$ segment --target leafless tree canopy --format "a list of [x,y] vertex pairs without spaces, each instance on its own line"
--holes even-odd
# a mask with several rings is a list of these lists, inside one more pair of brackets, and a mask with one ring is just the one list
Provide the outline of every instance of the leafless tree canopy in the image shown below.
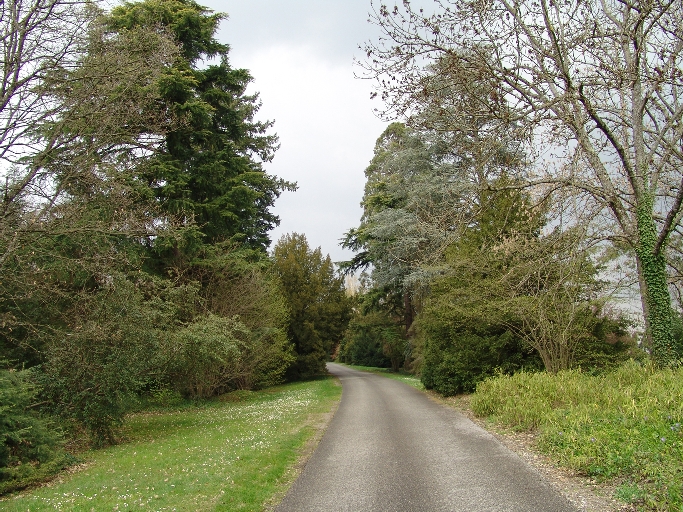
[[[145,234],[153,228],[148,213],[135,210],[135,199],[122,179],[115,179],[139,163],[140,158],[155,150],[163,134],[175,120],[159,106],[158,80],[178,53],[178,47],[164,31],[132,31],[116,34],[108,33],[101,21],[101,12],[90,2],[70,0],[11,0],[0,5],[1,62],[3,77],[0,93],[0,163],[2,202],[0,208],[0,263],[5,261],[32,234],[47,233],[47,225],[52,234],[89,229],[99,231]],[[81,204],[73,199],[76,185],[83,200],[104,187],[118,207],[108,222],[86,225],[79,221]]]
[[495,0],[482,2],[438,2],[441,11],[433,17],[411,10],[408,2],[404,2],[405,10],[379,6],[373,20],[383,28],[386,36],[376,44],[366,45],[368,59],[362,64],[366,77],[378,79],[378,91],[386,102],[385,117],[412,116],[446,86],[472,87],[473,77],[486,76],[491,86],[488,94],[480,94],[481,103],[468,105],[465,112],[484,111],[506,122],[499,127],[519,130],[530,143],[528,148],[535,164],[536,182],[561,182],[586,192],[611,211],[623,238],[634,243],[637,238],[634,211],[642,196],[655,195],[659,230],[658,247],[664,243],[673,226],[678,225],[682,192],[680,171],[683,155],[681,146],[683,106],[681,2],[570,2],[562,3]]

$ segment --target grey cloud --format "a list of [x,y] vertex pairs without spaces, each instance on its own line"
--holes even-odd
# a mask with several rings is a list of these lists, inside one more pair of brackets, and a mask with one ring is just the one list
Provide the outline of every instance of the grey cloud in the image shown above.
[[[221,39],[226,41],[239,53],[275,44],[310,45],[315,47],[324,58],[336,62],[350,62],[353,56],[359,57],[363,54],[357,47],[367,41],[378,37],[379,30],[367,21],[371,9],[370,0],[317,0],[295,1],[271,0],[199,0],[200,4],[205,5],[219,12],[226,12],[229,16],[229,20],[223,23],[221,29]],[[433,4],[433,0],[418,0],[412,2],[413,6]],[[395,0],[386,0],[387,4],[393,5]],[[379,5],[380,1],[375,1],[375,6]]]

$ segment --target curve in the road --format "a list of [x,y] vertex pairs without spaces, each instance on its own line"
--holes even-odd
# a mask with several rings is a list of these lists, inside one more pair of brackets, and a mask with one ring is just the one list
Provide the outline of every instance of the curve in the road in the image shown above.
[[530,511],[576,512],[575,508],[517,456],[499,443],[493,436],[456,411],[430,400],[425,394],[401,382],[330,363],[327,369],[342,380],[343,392],[339,407],[319,445],[295,483],[277,508],[275,512],[338,511],[368,512],[495,511]]

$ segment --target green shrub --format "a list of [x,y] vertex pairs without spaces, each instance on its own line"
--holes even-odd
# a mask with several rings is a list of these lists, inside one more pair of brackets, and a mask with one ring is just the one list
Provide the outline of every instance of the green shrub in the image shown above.
[[479,384],[471,402],[473,410],[478,416],[486,416],[512,428],[539,431],[539,447],[562,464],[582,473],[601,479],[618,479],[622,481],[618,495],[639,501],[642,506],[655,510],[681,510],[683,506],[683,399],[683,369],[659,369],[632,361],[611,372],[595,376],[577,370],[563,371],[554,376],[546,373],[519,373],[513,376],[501,376],[489,379]]
[[622,316],[605,314],[601,315],[593,314],[591,335],[583,338],[577,346],[574,354],[573,367],[580,368],[585,371],[596,374],[608,370],[615,369],[630,359],[641,360],[647,355],[637,344],[637,339],[627,331],[631,324]]
[[[498,374],[512,374],[521,370],[534,371],[543,369],[544,365],[538,352],[534,351],[513,326],[522,323],[519,317],[500,315],[493,317],[472,313],[458,304],[456,298],[449,295],[449,290],[436,288],[416,321],[416,328],[422,359],[421,377],[425,387],[446,395],[474,391],[477,384],[486,378]],[[580,367],[595,374],[618,366],[630,358],[643,357],[644,353],[637,347],[635,338],[627,333],[628,324],[624,319],[587,310],[588,317],[580,321],[590,328],[575,342],[571,356],[572,367]]]
[[236,387],[240,389],[260,389],[282,383],[285,379],[286,372],[296,359],[293,345],[289,340],[284,329],[275,327],[263,327],[252,331],[251,346],[243,352],[242,364],[245,369],[243,376],[235,381]]
[[526,346],[523,341],[502,326],[485,326],[463,317],[443,303],[427,304],[417,321],[417,333],[422,349],[423,360],[421,374],[422,381],[426,388],[447,395],[473,391],[478,383],[488,377],[500,373],[509,374],[524,368],[534,370],[542,368],[542,363],[538,355]]
[[181,405],[184,401],[183,397],[178,391],[170,389],[166,387],[162,387],[153,390],[149,393],[149,397],[146,403],[154,407],[169,408]]
[[34,406],[39,391],[32,378],[32,371],[28,370],[15,371],[2,369],[0,373],[0,494],[19,489],[56,472],[66,465],[69,460],[62,448],[62,437],[54,422],[40,415]]
[[[214,267],[204,268],[206,275],[194,272],[207,283],[204,290],[198,281],[184,280],[179,283],[141,273],[134,275],[135,281],[123,273],[106,276],[97,286],[82,291],[67,314],[68,324],[51,332],[42,352],[44,360],[39,373],[43,390],[42,395],[55,413],[78,422],[87,428],[95,444],[116,442],[115,430],[142,395],[167,390],[195,398],[211,396],[230,389],[255,389],[279,383],[293,360],[292,347],[286,336],[286,313],[277,287],[255,268],[231,274],[218,263]],[[231,308],[240,313],[226,316]]]
[[48,401],[53,411],[64,417],[76,419],[88,429],[97,444],[115,441],[113,428],[120,424],[140,392],[159,374],[158,350],[161,331],[154,326],[158,323],[159,311],[144,301],[142,294],[133,283],[120,276],[114,276],[107,287],[85,295],[73,310],[70,330],[55,332],[44,351],[45,361],[40,375],[44,398]]
[[280,383],[287,369],[294,359],[291,346],[282,330],[274,329],[262,329],[254,333],[244,325],[237,317],[226,318],[210,314],[198,319],[170,336],[164,346],[165,355],[168,359],[170,380],[178,391],[191,398],[206,398],[233,389],[252,389]]

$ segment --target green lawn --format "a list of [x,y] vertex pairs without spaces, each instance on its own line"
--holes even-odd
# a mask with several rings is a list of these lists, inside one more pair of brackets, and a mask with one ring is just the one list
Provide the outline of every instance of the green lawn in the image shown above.
[[68,510],[81,511],[122,510],[126,509],[192,511],[216,510],[233,511],[259,511],[272,505],[286,490],[297,474],[293,469],[303,448],[312,437],[327,413],[333,409],[342,394],[336,379],[328,379],[291,384],[258,392],[237,392],[199,406],[136,414],[127,419],[124,434],[128,441],[114,447],[85,453],[82,468],[61,476],[46,487],[4,498],[0,503],[0,509],[10,511]]

